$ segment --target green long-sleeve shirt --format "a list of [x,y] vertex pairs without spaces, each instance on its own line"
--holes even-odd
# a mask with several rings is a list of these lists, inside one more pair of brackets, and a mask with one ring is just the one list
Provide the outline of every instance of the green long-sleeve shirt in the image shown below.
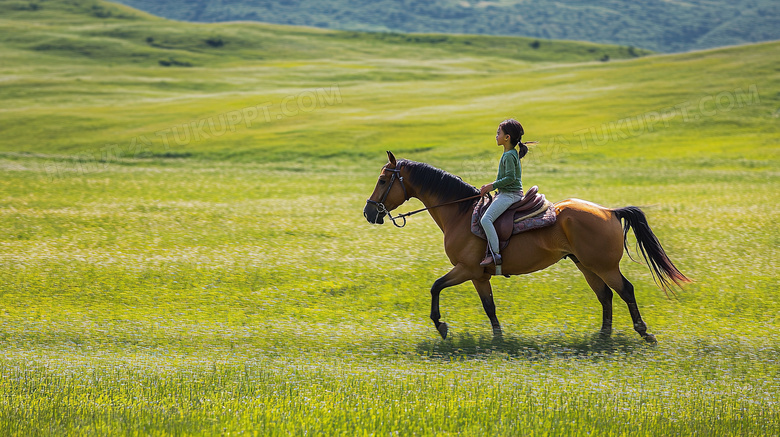
[[515,149],[513,149],[503,153],[499,165],[496,181],[492,183],[493,187],[501,192],[516,192],[522,190],[521,173],[521,168],[520,159],[518,153]]

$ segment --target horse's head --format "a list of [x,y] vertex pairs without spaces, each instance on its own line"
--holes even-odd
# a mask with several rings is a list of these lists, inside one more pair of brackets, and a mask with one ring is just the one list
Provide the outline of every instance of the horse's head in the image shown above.
[[409,197],[401,173],[401,169],[392,153],[387,151],[389,162],[383,167],[379,176],[378,181],[372,194],[367,201],[364,211],[364,215],[370,224],[383,224],[385,216],[390,212],[405,202]]

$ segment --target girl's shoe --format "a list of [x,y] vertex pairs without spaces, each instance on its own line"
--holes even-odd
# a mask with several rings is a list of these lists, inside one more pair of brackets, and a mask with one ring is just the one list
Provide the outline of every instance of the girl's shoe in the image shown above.
[[484,259],[480,262],[480,266],[481,266],[485,267],[495,263],[496,265],[500,265],[502,263],[502,259],[500,254],[496,253],[488,253]]

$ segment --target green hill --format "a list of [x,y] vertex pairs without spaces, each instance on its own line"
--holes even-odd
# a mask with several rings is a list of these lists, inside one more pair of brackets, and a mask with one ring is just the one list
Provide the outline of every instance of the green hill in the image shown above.
[[637,57],[651,52],[626,47],[562,41],[539,42],[529,38],[513,37],[499,38],[471,35],[367,33],[323,30],[312,28],[250,23],[231,23],[220,25],[187,24],[163,19],[113,3],[91,0],[31,2],[10,0],[0,3],[2,30],[1,38],[6,50],[14,48],[37,52],[41,55],[57,55],[125,64],[140,63],[155,65],[161,60],[179,56],[181,66],[210,66],[235,60],[328,60],[372,58],[400,58],[420,61],[454,56],[488,56],[527,61],[563,61],[568,62]]
[[[572,145],[581,140],[578,132],[622,119],[727,92],[757,90],[756,103],[740,111],[721,111],[715,116],[688,122],[677,116],[664,121],[664,129],[620,139],[609,147],[631,147],[666,142],[671,135],[692,145],[683,152],[692,154],[714,145],[698,144],[702,129],[711,130],[719,151],[739,150],[749,143],[748,154],[764,153],[744,139],[768,128],[775,129],[778,42],[680,55],[631,58],[645,53],[624,47],[557,41],[535,42],[521,37],[379,34],[335,31],[248,23],[196,24],[168,21],[108,3],[84,0],[72,2],[46,2],[32,9],[27,2],[3,2],[1,25],[3,86],[0,90],[0,109],[4,114],[0,132],[0,150],[17,152],[97,155],[107,145],[120,144],[123,149],[144,150],[144,156],[187,156],[240,159],[287,159],[290,146],[309,156],[366,156],[390,146],[402,150],[427,150],[444,156],[469,155],[484,142],[485,129],[508,116],[517,116],[530,126],[529,135],[545,140],[557,138]],[[210,121],[214,126],[214,136],[203,130]],[[627,62],[599,62],[608,58]],[[230,134],[219,134],[227,124]]]
[[775,0],[653,1],[601,0],[586,2],[571,0],[560,1],[544,0],[530,2],[522,0],[481,1],[477,0],[439,0],[420,2],[401,0],[384,0],[372,2],[357,2],[342,0],[293,0],[277,2],[261,2],[245,0],[218,2],[182,0],[160,2],[151,0],[120,0],[120,2],[172,19],[203,22],[250,20],[284,24],[315,26],[325,28],[390,32],[429,32],[527,36],[536,38],[578,40],[635,46],[661,52],[675,52],[780,39],[780,6]]
[[[368,96],[361,88],[382,84],[421,96],[419,88],[431,84],[435,88],[454,80],[481,80],[494,74],[519,71],[546,65],[635,57],[648,53],[624,47],[549,40],[537,46],[532,39],[514,37],[372,34],[246,23],[214,24],[192,24],[168,21],[112,4],[89,1],[47,2],[32,8],[28,2],[1,2],[0,36],[4,85],[0,90],[0,107],[5,112],[0,149],[39,152],[73,152],[97,148],[142,134],[155,140],[154,133],[160,129],[270,101],[277,106],[285,96],[316,88],[336,86],[354,105]],[[260,125],[251,130],[188,148],[187,154],[248,154],[259,157],[274,147],[268,141],[255,138],[237,139],[247,134],[275,135],[302,121],[303,115]],[[28,136],[31,128],[37,133],[34,140]],[[168,154],[153,147],[153,154]],[[376,94],[381,103],[383,91]]]

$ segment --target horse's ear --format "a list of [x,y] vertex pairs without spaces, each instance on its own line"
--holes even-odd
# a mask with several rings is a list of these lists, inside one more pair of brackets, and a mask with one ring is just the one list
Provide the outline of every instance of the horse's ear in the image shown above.
[[394,167],[396,166],[396,159],[392,152],[388,151],[387,150],[388,159],[390,164]]

